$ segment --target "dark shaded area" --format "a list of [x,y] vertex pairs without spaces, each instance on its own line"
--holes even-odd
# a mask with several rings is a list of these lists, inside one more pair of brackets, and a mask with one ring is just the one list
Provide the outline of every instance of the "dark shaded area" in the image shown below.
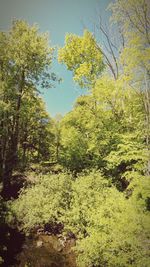
[[16,258],[16,255],[22,251],[22,247],[25,240],[25,236],[24,233],[19,231],[16,227],[12,226],[12,227],[7,224],[7,220],[5,217],[8,211],[7,210],[7,201],[13,198],[14,199],[18,198],[20,189],[24,186],[26,182],[26,178],[25,176],[20,174],[16,174],[11,177],[9,186],[4,188],[1,192],[1,198],[2,196],[1,203],[1,212],[0,233],[0,256],[2,257],[3,261],[1,264],[2,267],[17,266],[19,266],[19,263]]
[[45,224],[44,228],[44,232],[48,232],[55,235],[60,234],[62,233],[64,226],[62,223],[54,223],[48,224],[49,223]]
[[26,176],[19,174],[15,174],[17,175],[13,175],[10,181],[10,182],[9,186],[4,188],[1,193],[2,198],[6,201],[12,199],[10,198],[16,199],[18,198],[20,190],[27,182],[26,180]]
[[64,225],[61,223],[54,222],[52,223],[47,223],[42,227],[39,225],[35,227],[32,231],[33,234],[38,234],[53,235],[57,235],[62,234],[63,228],[64,230]]
[[16,229],[3,224],[0,228],[0,255],[3,259],[3,263],[0,266],[3,267],[23,267],[27,266],[36,267],[76,267],[76,258],[75,254],[71,249],[75,244],[75,240],[68,235],[68,239],[64,239],[63,235],[46,234],[46,232],[41,233],[37,232],[38,233],[32,233],[27,237],[21,232]]
[[150,197],[147,197],[146,202],[146,207],[149,212],[150,210]]
[[0,254],[3,259],[3,263],[1,265],[2,267],[17,266],[15,265],[19,266],[19,262],[16,258],[16,255],[21,252],[23,243],[24,243],[25,239],[25,235],[21,232],[14,228],[12,228],[5,224],[0,226]]
[[75,239],[73,233],[69,232],[67,237],[64,242],[63,237],[60,233],[61,233],[63,229],[63,225],[59,223],[51,224],[47,224],[42,228],[35,229],[27,238],[24,233],[15,228],[9,226],[3,223],[0,227],[0,255],[4,261],[0,266],[3,267],[23,267],[27,266],[38,267],[76,267],[76,263],[75,254],[70,248],[75,245]]

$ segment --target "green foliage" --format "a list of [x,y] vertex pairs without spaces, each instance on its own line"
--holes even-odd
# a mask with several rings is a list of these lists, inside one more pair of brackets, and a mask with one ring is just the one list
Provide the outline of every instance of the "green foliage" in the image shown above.
[[113,149],[105,159],[107,162],[107,169],[112,172],[115,176],[116,181],[117,174],[121,181],[122,180],[124,179],[128,181],[128,183],[134,179],[134,171],[135,173],[135,177],[146,172],[146,168],[147,168],[146,164],[148,156],[148,154],[145,148],[145,146],[143,142],[139,133],[139,137],[136,132],[127,132],[129,133],[120,134],[117,146],[116,147],[114,151]]
[[88,266],[108,266],[113,267],[143,266],[148,267],[150,259],[149,250],[149,222],[150,216],[147,208],[147,204],[146,200],[148,196],[149,191],[147,187],[148,181],[144,183],[137,178],[129,189],[134,191],[130,197],[126,199],[126,194],[118,191],[112,184],[111,180],[104,178],[100,172],[94,170],[90,172],[81,173],[74,181],[69,174],[51,175],[47,175],[39,178],[35,184],[23,190],[20,195],[18,200],[15,200],[12,204],[12,210],[22,224],[22,229],[29,230],[38,225],[44,225],[45,223],[60,222],[64,224],[65,228],[65,232],[71,231],[76,235],[77,239],[75,250],[78,256],[78,265],[83,267]]
[[[112,18],[115,23],[119,23],[121,30],[124,36],[125,45],[123,49],[121,54],[121,58],[124,68],[125,74],[128,74],[131,80],[137,80],[138,83],[146,75],[145,70],[150,70],[149,61],[150,51],[149,46],[150,42],[149,21],[149,16],[150,8],[148,0],[124,0],[118,1],[118,0],[111,4],[111,9],[113,14]],[[132,74],[131,72],[132,69]],[[138,72],[138,77],[137,75]]]
[[120,62],[122,63],[124,80],[131,84],[133,89],[141,93],[141,100],[143,101],[144,131],[143,137],[145,137],[148,154],[147,167],[147,174],[150,175],[150,126],[150,66],[149,62],[150,54],[150,30],[149,32],[150,24],[149,17],[150,9],[149,0],[122,0],[120,1],[116,0],[111,6],[112,14],[113,14],[112,18],[115,23],[119,24],[120,30],[122,32],[124,40],[124,45],[121,51],[121,55]]
[[62,141],[61,143],[63,147],[63,153],[61,156],[61,161],[64,166],[68,168],[72,171],[78,171],[82,170],[85,166],[84,165],[84,157],[86,152],[86,148],[87,146],[83,135],[78,130],[73,127],[71,127],[70,126],[69,131],[65,126],[62,130],[61,134],[63,135]]
[[24,71],[26,79],[31,82],[36,81],[38,81],[39,77],[44,74],[46,68],[50,66],[52,62],[52,60],[53,48],[50,48],[48,42],[48,38],[47,34],[40,34],[38,31],[38,27],[35,25],[31,27],[25,21],[21,21],[15,20],[17,21],[13,21],[13,24],[11,29],[8,35],[8,39],[11,45],[10,48],[8,45],[8,58],[9,58],[13,61],[14,67],[13,71],[18,71],[19,69],[19,72]]
[[150,228],[148,222],[150,218],[149,214],[142,212],[136,205],[132,198],[130,199],[126,199],[123,193],[118,192],[105,177],[104,179],[101,174],[97,172],[92,172],[92,173],[80,175],[73,184],[73,192],[69,211],[65,214],[66,218],[65,224],[68,229],[76,233],[78,239],[75,249],[77,253],[79,266],[141,266],[141,263],[148,267],[149,266],[150,256],[148,250],[148,241]]
[[48,114],[45,110],[45,106],[42,99],[39,97],[34,97],[33,99],[29,96],[27,97],[22,99],[22,106],[20,112],[20,144],[19,148],[18,155],[20,162],[20,166],[25,167],[32,163],[33,162],[38,162],[42,161],[47,160],[51,157],[52,152],[51,143],[54,139],[54,135],[52,132],[53,123],[52,120]]
[[[86,30],[81,37],[73,34],[67,34],[65,42],[65,46],[59,49],[58,59],[60,63],[64,63],[73,74],[73,79],[83,88],[90,88],[87,95],[78,97],[72,111],[67,114],[63,118],[59,116],[52,120],[47,113],[43,102],[38,93],[38,85],[49,88],[49,81],[56,79],[55,75],[49,73],[53,54],[53,48],[49,47],[47,35],[39,33],[36,26],[30,27],[25,21],[14,21],[11,30],[7,33],[0,33],[0,43],[2,54],[0,51],[0,120],[0,169],[4,183],[9,177],[9,171],[17,166],[23,169],[30,164],[35,173],[30,178],[30,185],[22,189],[18,199],[11,202],[8,206],[13,214],[8,213],[7,218],[13,216],[25,231],[29,231],[37,226],[43,226],[47,223],[61,222],[64,226],[66,232],[70,231],[74,233],[77,239],[75,248],[78,258],[78,267],[94,267],[98,266],[113,267],[150,267],[150,248],[149,244],[150,232],[150,185],[149,181],[150,165],[149,157],[150,133],[149,128],[150,120],[149,65],[149,30],[148,14],[149,8],[147,0],[117,0],[112,4],[113,20],[118,23],[124,38],[124,46],[121,50],[120,61],[122,74],[115,81],[107,75],[101,76],[104,66],[102,52],[96,40],[90,32]],[[72,176],[63,172],[63,167],[72,172]],[[0,203],[0,211],[4,212],[2,203]],[[109,43],[111,50],[112,43],[107,39]],[[0,219],[4,218],[3,212]]]
[[129,186],[128,187],[127,192],[128,190],[132,192],[132,199],[135,205],[139,206],[139,210],[140,209],[144,211],[150,211],[150,187],[149,176],[144,176],[140,175],[136,172],[130,172],[130,177],[131,181]]
[[91,86],[95,80],[101,73],[104,68],[103,60],[101,51],[99,47],[97,45],[96,41],[93,36],[89,31],[85,30],[82,38],[76,35],[72,34],[70,34],[66,35],[65,42],[65,46],[59,50],[59,52],[58,59],[60,63],[64,63],[67,67],[69,71],[70,70],[73,71],[74,79],[81,87],[84,87]]
[[97,171],[93,171],[91,172],[83,173],[79,175],[73,183],[72,185],[72,189],[73,191],[69,210],[65,214],[65,219],[67,220],[65,224],[69,229],[78,235],[84,236],[86,233],[87,229],[89,225],[90,218],[94,209],[102,205],[104,200],[107,195],[107,192],[111,183],[112,182],[102,177],[102,175]]
[[38,96],[39,88],[51,87],[51,81],[56,79],[55,75],[50,72],[50,67],[52,63],[53,53],[54,49],[49,46],[48,34],[40,33],[36,25],[30,26],[27,22],[19,20],[14,20],[11,28],[7,33],[0,32],[0,52],[0,68],[1,72],[0,77],[0,130],[0,178],[6,188],[9,183],[12,172],[18,165],[25,168],[30,159],[40,161],[44,156],[44,160],[49,159],[51,153],[50,150],[50,141],[54,138],[50,130],[50,119],[47,113],[46,113],[44,105],[40,97]]
[[71,177],[67,174],[56,175],[47,175],[39,177],[34,185],[23,190],[20,195],[19,199],[12,202],[12,210],[17,218],[22,224],[24,229],[29,230],[33,228],[37,225],[43,225],[46,223],[59,222],[61,217],[65,212],[68,207],[70,201],[71,187]]
[[103,77],[97,80],[90,94],[78,98],[73,110],[65,116],[61,122],[60,135],[61,150],[60,159],[64,166],[73,171],[78,172],[82,170],[82,169],[94,167],[101,169],[105,174],[111,176],[116,184],[121,178],[125,177],[125,173],[132,170],[137,170],[143,172],[146,170],[146,163],[148,156],[144,139],[144,125],[143,104],[141,100],[141,95],[137,91],[133,91],[129,85],[125,87],[124,82],[119,78],[117,82],[104,75]]

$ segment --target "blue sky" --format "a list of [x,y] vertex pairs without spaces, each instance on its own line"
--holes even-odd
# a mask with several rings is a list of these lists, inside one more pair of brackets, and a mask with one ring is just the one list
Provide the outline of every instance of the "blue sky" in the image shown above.
[[[56,45],[60,47],[64,45],[65,33],[74,33],[80,35],[82,35],[85,25],[89,30],[94,31],[94,24],[97,20],[96,15],[98,11],[104,19],[108,18],[105,11],[107,7],[111,0],[42,0],[0,0],[0,29],[1,31],[9,29],[11,22],[13,18],[21,19],[25,19],[29,24],[37,23],[40,27],[40,31],[45,32],[49,32],[50,36],[50,41],[53,46],[57,46]],[[85,93],[85,91],[80,89],[72,80],[72,73],[66,70],[65,66],[61,65],[55,60],[52,70],[59,76],[63,78],[63,82],[60,84],[56,84],[55,87],[45,91],[43,98],[46,103],[46,107],[51,116],[54,116],[59,113],[63,115],[72,109],[74,103],[76,98],[80,95]]]

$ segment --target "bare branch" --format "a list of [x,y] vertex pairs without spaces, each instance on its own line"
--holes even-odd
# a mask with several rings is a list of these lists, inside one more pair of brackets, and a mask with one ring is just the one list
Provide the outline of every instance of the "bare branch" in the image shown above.
[[114,68],[109,59],[104,51],[105,50],[103,50],[98,46],[100,45],[97,45],[97,49],[99,49],[104,57],[106,61],[106,63],[110,69],[112,73],[115,80],[119,77],[118,76],[117,77],[114,69]]
[[[97,27],[98,31],[99,29],[100,31],[103,35],[104,36],[107,43],[105,43],[105,40],[103,43],[106,51],[110,54],[112,58],[110,59],[108,58],[108,54],[107,56],[104,50],[103,49],[102,53],[106,61],[106,63],[110,69],[115,79],[117,79],[119,74],[117,59],[115,54],[114,49],[118,51],[118,49],[113,42],[112,42],[108,32],[107,25],[103,26],[102,21],[102,19],[100,15],[99,18],[99,25]],[[114,62],[115,67],[114,69],[113,64]],[[113,63],[110,62],[113,60]]]

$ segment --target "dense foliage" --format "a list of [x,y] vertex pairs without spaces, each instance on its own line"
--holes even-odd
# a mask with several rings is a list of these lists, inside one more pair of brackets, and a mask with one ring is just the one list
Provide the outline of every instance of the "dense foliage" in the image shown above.
[[61,218],[68,206],[69,206],[71,190],[71,180],[69,176],[65,174],[59,175],[49,175],[41,176],[34,185],[30,186],[21,192],[19,199],[15,201],[13,205],[13,209],[14,209],[18,216],[20,221],[23,222],[23,227],[28,230],[33,228],[39,225],[43,226],[44,224],[49,222],[51,223],[59,221],[59,217]]
[[44,227],[45,223],[60,222],[64,224],[66,233],[70,231],[76,235],[77,241],[75,249],[78,256],[78,260],[79,266],[142,266],[148,267],[150,259],[148,240],[150,236],[150,228],[149,223],[150,217],[147,204],[150,187],[147,178],[139,177],[138,183],[131,184],[130,188],[135,189],[129,199],[127,196],[127,192],[123,193],[118,191],[112,184],[111,180],[104,177],[97,171],[93,171],[89,173],[82,173],[75,179],[68,174],[50,175],[39,177],[36,183],[30,187],[22,191],[18,200],[13,203],[12,209],[23,228],[27,231],[36,227]]
[[95,39],[90,32],[86,31],[85,31],[82,38],[73,34],[70,34],[66,35],[65,42],[65,47],[60,49],[59,52],[59,56],[58,58],[59,62],[64,63],[67,65],[68,70],[72,70],[74,75],[74,80],[79,83],[80,87],[88,87],[92,85],[95,80],[101,73],[104,68],[104,63],[103,63],[101,50],[97,47],[96,41]]
[[[82,89],[87,88],[86,94],[79,97],[76,101],[72,110],[63,117],[59,116],[52,119],[47,113],[38,89],[51,87],[51,80],[57,80],[56,76],[50,72],[53,54],[53,48],[49,47],[47,36],[39,33],[36,26],[30,27],[25,21],[14,21],[11,30],[7,33],[0,33],[0,96],[0,180],[3,192],[11,189],[11,184],[14,178],[14,171],[28,171],[28,176],[18,198],[5,204],[3,199],[0,199],[1,219],[2,223],[8,218],[6,210],[2,207],[7,206],[9,213],[9,223],[17,223],[26,233],[48,224],[61,224],[64,228],[64,235],[71,232],[76,239],[75,249],[78,267],[142,267],[150,267],[150,180],[150,71],[149,66],[150,50],[150,24],[148,15],[150,6],[147,0],[117,0],[110,6],[112,13],[112,20],[115,25],[113,30],[119,32],[118,43],[118,54],[113,51],[114,46],[109,36],[102,27],[100,27],[107,40],[111,58],[107,57],[107,53],[99,43],[94,35],[86,29],[81,37],[74,34],[67,34],[64,47],[60,48],[58,52],[58,58],[59,62],[66,65],[67,69],[73,73],[73,78]],[[2,194],[7,198],[8,194]],[[110,63],[110,58],[114,59]],[[113,65],[115,61],[115,69]]]
[[38,85],[46,87],[51,85],[51,79],[56,77],[50,73],[50,67],[52,62],[53,48],[49,47],[47,35],[39,33],[37,26],[30,27],[25,21],[14,21],[12,27],[8,33],[1,32],[0,35],[0,92],[0,149],[0,178],[5,188],[9,185],[12,172],[17,166],[21,159],[21,165],[25,165],[28,157],[27,155],[37,151],[37,157],[39,157],[45,153],[45,155],[49,156],[49,145],[48,143],[45,152],[44,149],[43,134],[47,140],[46,136],[49,135],[50,119],[45,110],[42,100],[38,95]]

